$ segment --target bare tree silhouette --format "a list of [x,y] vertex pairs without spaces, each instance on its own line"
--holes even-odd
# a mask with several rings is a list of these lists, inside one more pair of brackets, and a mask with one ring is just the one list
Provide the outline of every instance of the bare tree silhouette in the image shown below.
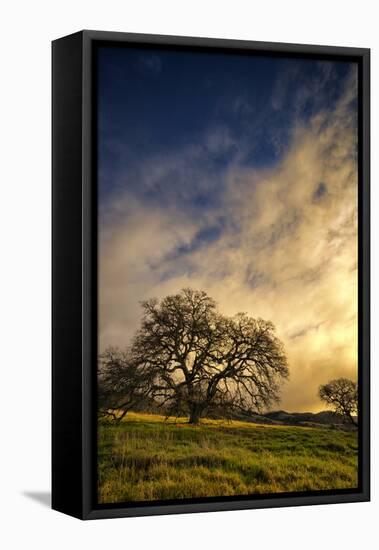
[[98,409],[101,416],[112,416],[115,420],[120,421],[132,409],[146,402],[152,394],[154,387],[154,373],[148,366],[141,363],[137,363],[128,351],[124,352],[116,348],[109,348],[99,357],[98,368]]
[[324,385],[321,385],[319,389],[319,398],[333,407],[335,412],[343,416],[356,426],[358,425],[356,418],[358,411],[358,387],[356,383],[346,378],[340,378],[331,381]]

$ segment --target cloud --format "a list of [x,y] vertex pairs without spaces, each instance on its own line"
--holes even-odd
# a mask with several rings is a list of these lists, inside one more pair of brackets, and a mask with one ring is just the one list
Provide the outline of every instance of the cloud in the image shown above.
[[[233,147],[228,131],[220,128],[204,137],[204,143],[165,157],[156,157],[138,173],[141,187],[158,189],[158,196],[168,198],[164,201],[149,201],[145,195],[123,191],[112,197],[102,211],[100,229],[99,334],[100,348],[110,345],[128,345],[140,321],[140,300],[155,296],[159,298],[187,286],[205,290],[216,299],[222,312],[232,315],[240,311],[273,321],[286,347],[290,368],[290,380],[283,389],[281,407],[290,410],[319,410],[322,406],[317,397],[318,386],[332,378],[343,376],[357,379],[357,205],[356,110],[352,107],[358,90],[354,69],[345,87],[331,109],[321,103],[316,112],[306,120],[297,117],[286,152],[277,164],[271,167],[257,168],[238,162],[227,163],[222,173],[215,172],[207,159],[211,153]],[[204,200],[216,194],[217,200],[203,208],[194,200],[203,193]],[[322,68],[330,77],[331,66]]]
[[[113,179],[112,184],[117,193],[113,200],[113,204],[124,204],[123,197],[127,195],[139,198],[143,202],[155,203],[160,207],[164,204],[166,209],[168,204],[192,210],[203,206],[204,212],[217,202],[222,194],[225,177],[225,158],[232,159],[238,148],[237,144],[232,138],[228,129],[220,124],[205,133],[202,140],[177,149],[152,154],[135,162],[125,147],[110,142],[108,146],[120,156],[127,160],[127,170],[123,173],[117,172]],[[103,211],[109,209],[109,201],[100,204],[101,216]],[[105,166],[101,174],[102,181],[108,182]],[[114,205],[113,213],[118,209]]]

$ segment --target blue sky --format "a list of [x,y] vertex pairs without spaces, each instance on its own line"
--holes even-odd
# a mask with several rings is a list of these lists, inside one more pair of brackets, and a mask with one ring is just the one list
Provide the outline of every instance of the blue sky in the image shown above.
[[289,356],[291,377],[283,396],[283,408],[298,410],[318,410],[317,386],[334,376],[356,378],[357,242],[357,68],[351,63],[232,54],[149,49],[103,47],[98,52],[98,110],[99,262],[100,349],[108,345],[127,346],[140,322],[140,301],[155,296],[159,298],[188,286],[207,291],[218,303],[224,313],[231,315],[241,311],[273,321]]
[[[147,200],[165,201],[170,199],[181,184],[193,189],[187,197],[194,209],[212,207],[227,167],[236,162],[243,163],[247,166],[268,167],[279,162],[289,143],[294,125],[299,119],[308,120],[319,108],[334,108],[350,70],[350,63],[264,57],[217,53],[195,53],[183,51],[118,48],[100,48],[98,63],[99,123],[99,187],[102,200],[128,180],[128,186]],[[174,182],[178,174],[165,175],[154,187],[146,189],[141,183],[140,171],[145,162],[158,157],[180,153],[192,146],[204,147],[205,153],[201,161],[213,180],[214,187],[207,187],[208,192],[196,182],[188,180],[185,174],[179,174],[180,184]]]

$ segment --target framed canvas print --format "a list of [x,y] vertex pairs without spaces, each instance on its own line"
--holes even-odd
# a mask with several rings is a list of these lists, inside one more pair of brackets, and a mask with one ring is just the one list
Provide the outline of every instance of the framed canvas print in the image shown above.
[[53,508],[82,519],[364,501],[369,499],[369,50],[364,49],[84,31],[53,41],[53,473],[52,490]]

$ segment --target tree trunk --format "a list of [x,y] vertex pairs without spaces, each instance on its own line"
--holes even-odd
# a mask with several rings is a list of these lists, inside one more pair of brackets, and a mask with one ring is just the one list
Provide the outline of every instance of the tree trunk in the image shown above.
[[202,411],[198,405],[192,405],[190,409],[189,423],[192,424],[199,424],[200,419]]
[[356,427],[358,427],[358,423],[350,413],[349,412],[348,416],[352,424]]

